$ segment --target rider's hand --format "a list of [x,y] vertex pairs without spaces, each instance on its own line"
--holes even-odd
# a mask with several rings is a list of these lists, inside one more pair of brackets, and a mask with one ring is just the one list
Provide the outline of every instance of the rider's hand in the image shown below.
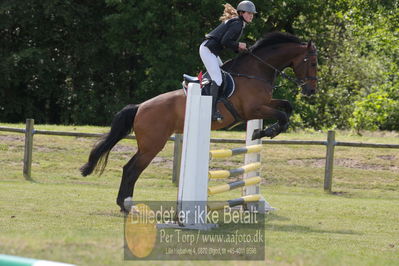
[[246,51],[247,50],[247,46],[246,43],[239,42],[239,46],[238,47],[239,51]]

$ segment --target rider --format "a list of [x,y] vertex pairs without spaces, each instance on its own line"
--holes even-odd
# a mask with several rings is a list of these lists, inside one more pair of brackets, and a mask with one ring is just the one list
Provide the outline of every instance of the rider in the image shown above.
[[235,9],[229,4],[225,4],[225,9],[223,14],[219,19],[223,22],[209,33],[205,35],[205,41],[200,45],[199,54],[212,80],[210,91],[212,98],[212,120],[222,121],[223,117],[217,109],[216,111],[217,98],[222,81],[222,77],[220,67],[223,64],[219,57],[220,52],[225,48],[229,48],[237,52],[248,50],[247,49],[246,43],[238,42],[241,36],[246,24],[251,22],[256,11],[255,5],[250,1],[243,1],[238,4],[237,9]]

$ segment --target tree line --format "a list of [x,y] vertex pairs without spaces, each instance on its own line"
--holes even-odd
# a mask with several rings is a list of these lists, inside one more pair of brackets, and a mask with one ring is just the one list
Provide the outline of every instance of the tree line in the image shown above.
[[[218,25],[225,1],[217,0],[141,0],[106,0],[100,1],[78,0],[3,0],[0,4],[0,122],[21,122],[31,116],[39,123],[108,125],[116,112],[128,103],[138,103],[164,92],[179,89],[183,72],[196,75],[203,67],[198,54],[198,47],[206,33]],[[274,31],[290,32],[305,41],[312,39],[318,47],[319,71],[319,90],[317,95],[307,98],[300,95],[299,89],[284,80],[277,80],[279,86],[273,97],[288,99],[293,103],[295,112],[292,118],[292,128],[337,129],[399,130],[399,16],[397,0],[312,0],[298,0],[268,1],[254,0],[259,12],[252,23],[246,29],[245,42],[252,44],[266,33]],[[233,53],[227,52],[221,55],[223,60],[235,57]],[[229,1],[234,6],[240,1]]]

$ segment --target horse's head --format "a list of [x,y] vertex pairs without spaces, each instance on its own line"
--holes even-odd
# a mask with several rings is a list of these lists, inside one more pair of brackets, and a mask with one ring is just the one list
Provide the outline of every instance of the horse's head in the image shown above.
[[317,50],[315,46],[312,41],[308,41],[306,50],[302,54],[294,58],[292,65],[294,72],[302,90],[302,94],[308,96],[312,95],[316,93],[317,85]]

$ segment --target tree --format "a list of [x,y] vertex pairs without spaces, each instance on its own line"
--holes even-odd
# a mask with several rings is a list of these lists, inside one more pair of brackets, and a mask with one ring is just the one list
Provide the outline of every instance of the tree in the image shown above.
[[[0,4],[0,48],[0,120],[8,122],[24,121],[28,117],[34,117],[38,123],[108,124],[115,113],[128,103],[138,103],[164,92],[180,89],[181,75],[185,73],[196,74],[204,68],[198,54],[198,47],[207,32],[218,25],[225,1],[217,0],[191,1],[175,0],[161,1],[151,0],[139,1],[117,0],[95,1],[4,0]],[[316,0],[312,1],[302,0],[266,1],[254,0],[259,13],[252,23],[246,28],[246,42],[250,45],[269,31],[285,31],[296,35],[305,41],[311,39],[317,44],[319,55],[319,93],[311,98],[302,97],[295,85],[280,79],[276,84],[283,85],[275,91],[274,97],[289,99],[294,105],[295,113],[291,125],[301,128],[306,127],[318,129],[354,127],[359,130],[375,128],[392,130],[398,129],[399,121],[396,115],[399,56],[398,32],[399,24],[398,1],[344,0],[332,1]],[[383,108],[386,119],[377,118],[373,104],[377,98],[393,107]],[[224,60],[233,57],[234,53],[221,54]],[[231,2],[232,6],[238,4],[239,0]],[[371,113],[366,118],[362,113]]]

